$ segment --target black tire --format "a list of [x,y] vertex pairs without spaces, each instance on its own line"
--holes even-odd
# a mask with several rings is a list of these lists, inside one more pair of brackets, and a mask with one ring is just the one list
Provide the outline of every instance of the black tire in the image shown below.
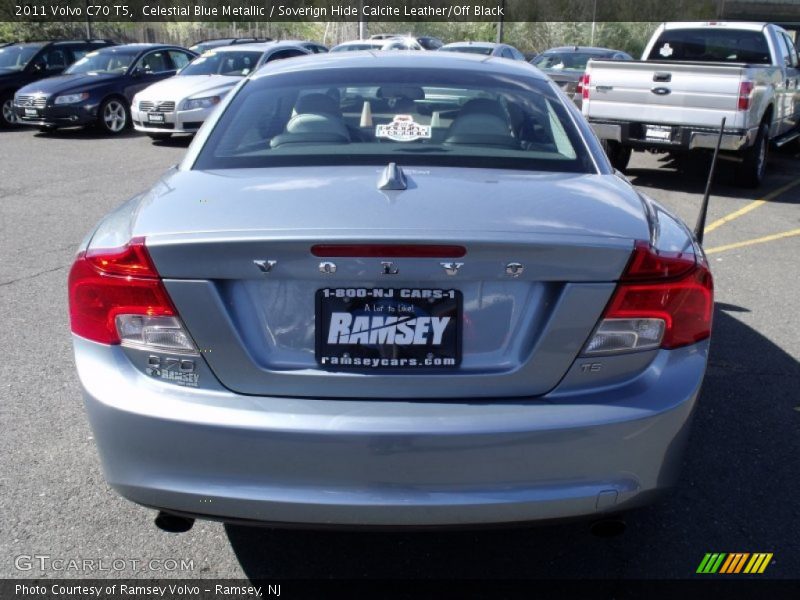
[[9,128],[17,126],[18,122],[13,105],[13,95],[7,95],[0,98],[0,128]]
[[154,141],[165,141],[171,138],[172,133],[147,133],[146,135]]
[[753,145],[740,153],[742,161],[736,171],[736,183],[740,186],[750,188],[754,188],[759,187],[764,180],[769,151],[769,127],[766,122],[761,124],[755,141]]
[[631,156],[632,148],[628,146],[624,146],[618,142],[610,140],[603,140],[602,145],[611,164],[615,169],[624,173],[629,163]]
[[118,135],[122,133],[131,126],[131,116],[127,101],[119,97],[113,97],[105,100],[100,106],[98,110],[98,124],[101,130],[108,134],[114,135]]

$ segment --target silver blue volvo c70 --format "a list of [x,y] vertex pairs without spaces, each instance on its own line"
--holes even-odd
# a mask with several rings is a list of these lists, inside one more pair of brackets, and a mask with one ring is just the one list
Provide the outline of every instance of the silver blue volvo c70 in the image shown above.
[[436,526],[527,521],[615,512],[648,501],[672,484],[707,362],[713,303],[712,277],[701,249],[687,226],[614,172],[585,121],[554,83],[525,62],[450,53],[343,53],[269,63],[237,86],[194,140],[183,161],[149,190],[106,216],[83,242],[69,276],[70,314],[77,368],[107,481],[124,497],[177,519],[201,518],[283,524],[366,526]]

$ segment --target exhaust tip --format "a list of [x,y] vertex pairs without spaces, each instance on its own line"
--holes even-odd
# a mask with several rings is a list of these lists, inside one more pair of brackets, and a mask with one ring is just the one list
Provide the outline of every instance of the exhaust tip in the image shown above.
[[593,536],[601,538],[612,538],[623,534],[626,529],[626,524],[624,520],[620,518],[607,518],[593,523],[590,528],[590,531]]
[[194,519],[175,515],[161,511],[160,510],[154,521],[156,526],[163,531],[170,533],[183,533],[189,531],[192,527],[194,523]]

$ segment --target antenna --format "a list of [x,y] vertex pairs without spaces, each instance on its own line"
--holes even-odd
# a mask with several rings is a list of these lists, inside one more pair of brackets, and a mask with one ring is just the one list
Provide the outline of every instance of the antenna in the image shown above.
[[710,191],[714,175],[726,120],[723,116],[721,123],[718,137],[714,152],[703,199],[700,212],[697,223],[695,227],[694,233],[699,244],[703,244],[705,226],[709,201]]

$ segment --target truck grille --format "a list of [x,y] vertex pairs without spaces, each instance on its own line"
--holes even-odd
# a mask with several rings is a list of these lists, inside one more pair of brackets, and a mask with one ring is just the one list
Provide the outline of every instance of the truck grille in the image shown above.
[[139,111],[144,112],[173,112],[175,109],[175,101],[163,101],[159,102],[147,101],[140,101],[138,105]]
[[15,103],[17,106],[26,107],[43,108],[46,106],[47,96],[27,95],[16,96]]

